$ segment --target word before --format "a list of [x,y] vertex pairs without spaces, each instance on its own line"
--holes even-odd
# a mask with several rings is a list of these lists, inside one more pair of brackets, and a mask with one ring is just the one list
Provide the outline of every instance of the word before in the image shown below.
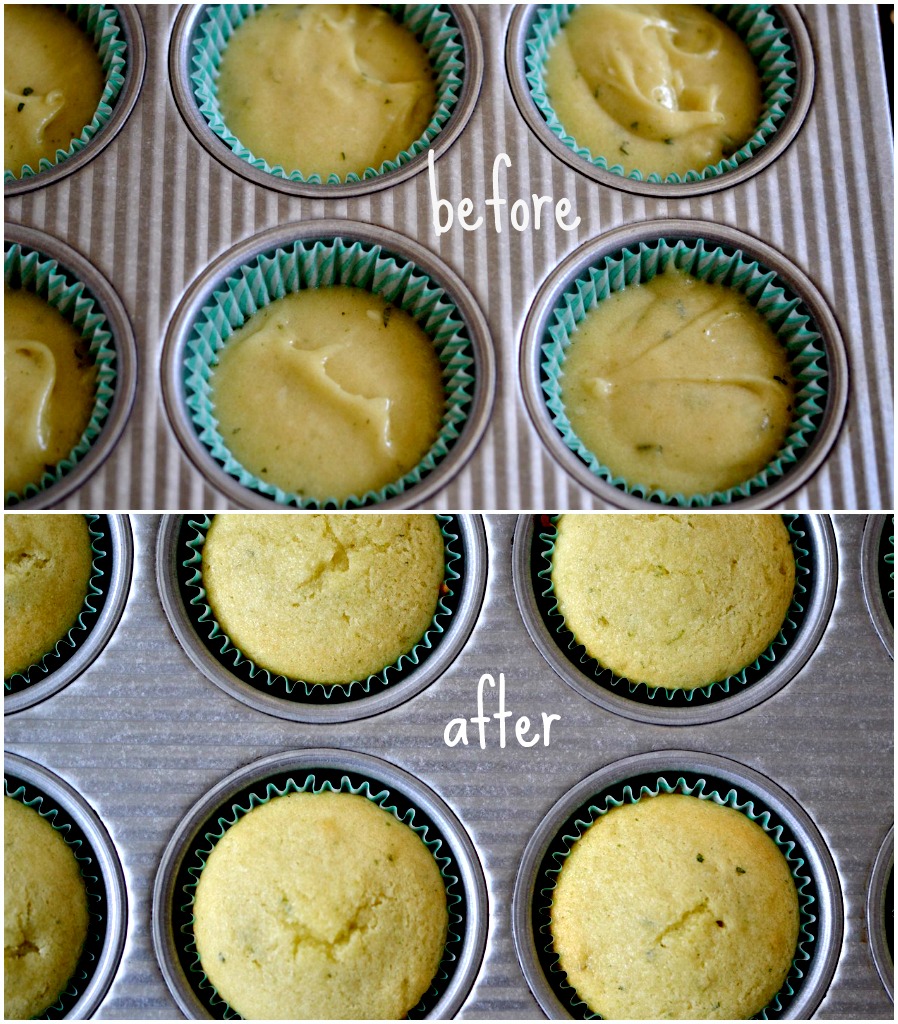
[[[499,744],[501,748],[506,748],[506,719],[512,718],[512,712],[505,709],[505,680],[504,673],[500,673],[498,685],[498,710],[491,715],[484,714],[484,689],[486,685],[495,688],[497,683],[491,674],[485,674],[479,679],[477,695],[477,715],[470,718],[454,718],[447,725],[444,731],[444,741],[449,748],[459,744],[468,745],[467,722],[477,726],[479,733],[479,742],[482,749],[486,748],[486,731],[493,719],[499,723]],[[531,724],[528,716],[519,716],[514,725],[515,738],[520,745],[526,748],[535,746],[540,740],[540,733],[536,732],[532,737],[527,737]],[[550,746],[550,729],[553,721],[560,721],[560,715],[542,712],[543,734],[543,746]]]
[[[474,201],[467,196],[460,200],[456,209],[450,201],[439,197],[434,169],[434,158],[432,149],[428,154],[428,167],[433,225],[437,236],[450,231],[456,214],[459,225],[466,231],[475,231],[484,224],[484,217],[479,215],[472,222],[469,218],[474,211]],[[527,230],[531,223],[531,205],[533,229],[541,230],[541,216],[543,206],[554,203],[553,197],[532,194],[529,201],[517,198],[511,206],[508,215],[512,228],[519,232]],[[492,173],[492,197],[484,200],[485,206],[492,207],[495,232],[501,235],[504,217],[502,209],[509,202],[500,192],[499,174],[501,165],[511,168],[512,162],[508,154],[500,153],[495,157]],[[579,226],[581,219],[578,215],[568,224],[567,219],[573,210],[569,198],[560,198],[554,205],[554,220],[563,231],[573,231]]]

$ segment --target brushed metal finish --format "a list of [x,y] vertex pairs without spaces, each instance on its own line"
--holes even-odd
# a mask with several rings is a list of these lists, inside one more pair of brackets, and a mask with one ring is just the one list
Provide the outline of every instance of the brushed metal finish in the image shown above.
[[886,916],[890,914],[894,920],[894,907],[886,904],[887,885],[892,876],[894,868],[894,827],[890,828],[876,857],[870,879],[866,908],[866,924],[870,949],[880,977],[890,999],[894,1000],[894,965],[886,934]]
[[44,508],[58,503],[78,489],[100,468],[116,447],[126,426],[134,404],[137,385],[138,359],[133,329],[123,303],[107,279],[86,259],[69,245],[41,231],[6,222],[4,229],[6,243],[18,243],[35,250],[43,256],[54,260],[86,286],[96,299],[106,316],[116,355],[114,398],[98,438],[71,471],[51,486],[15,504],[12,508],[23,511]]
[[442,461],[416,484],[375,506],[379,509],[415,507],[433,497],[471,458],[486,430],[496,390],[493,345],[486,320],[464,283],[452,270],[417,243],[393,231],[349,221],[327,220],[283,225],[256,235],[225,253],[194,281],[172,317],[162,350],[161,369],[162,398],[174,433],[189,459],[217,489],[228,495],[235,504],[262,510],[285,508],[266,495],[247,488],[223,469],[201,441],[192,420],[183,381],[185,357],[189,336],[202,308],[223,281],[256,256],[299,241],[334,238],[383,246],[384,250],[416,265],[444,290],[457,307],[468,334],[474,362],[474,390],[470,410],[456,442]]
[[486,539],[481,517],[466,515],[458,519],[464,566],[458,585],[460,589],[458,604],[434,653],[416,668],[404,672],[400,678],[386,687],[347,703],[318,704],[287,700],[266,692],[244,681],[229,671],[213,656],[197,633],[186,608],[176,576],[177,538],[181,525],[182,516],[166,516],[160,528],[156,561],[156,576],[162,603],[176,637],[193,663],[213,682],[237,699],[261,711],[294,721],[314,723],[344,722],[375,715],[400,704],[414,696],[438,678],[456,658],[468,639],[480,613],[486,584]]
[[[130,897],[128,937],[120,970],[95,1016],[100,1019],[176,1019],[180,1012],[158,968],[152,941],[152,889],[164,848],[187,811],[226,776],[259,758],[307,748],[340,748],[380,757],[420,780],[451,808],[474,844],[486,881],[489,903],[487,944],[481,970],[457,1017],[464,1019],[540,1019],[542,1012],[522,976],[511,935],[511,897],[525,847],[550,808],[585,777],[622,758],[677,747],[719,755],[753,769],[783,788],[813,820],[835,862],[844,905],[844,937],[833,981],[814,1015],[818,1019],[892,1019],[893,1009],[866,942],[865,911],[871,867],[894,815],[894,669],[866,608],[860,574],[860,551],[865,515],[832,516],[838,556],[835,602],[823,637],[789,684],[755,707],[726,720],[676,727],[628,719],[586,700],[551,670],[534,644],[516,606],[512,575],[516,516],[491,514],[483,517],[487,540],[487,587],[479,618],[467,643],[439,679],[399,706],[358,721],[328,724],[293,722],[265,714],[234,699],[200,673],[173,635],[156,587],[159,516],[132,515],[135,551],[133,585],[121,621],[103,652],[76,680],[52,697],[5,720],[5,748],[47,766],[87,799],[105,825],[121,860]],[[489,673],[497,684],[504,673],[509,718],[505,747],[500,747],[497,688],[485,686],[485,746],[481,748],[476,724],[478,680]],[[524,749],[515,740],[514,721],[527,715],[530,737],[543,731],[543,713],[561,715],[551,726],[551,742]],[[446,746],[443,733],[452,719],[467,718],[468,745]]]
[[828,517],[817,515],[809,518],[810,528],[808,537],[815,565],[813,586],[802,624],[786,652],[762,678],[713,703],[686,707],[642,703],[598,685],[590,675],[580,670],[567,658],[543,620],[537,605],[530,562],[534,528],[534,517],[521,515],[515,528],[512,569],[516,600],[526,627],[534,643],[553,670],[571,687],[589,700],[613,712],[638,721],[663,725],[698,725],[729,718],[765,701],[789,682],[810,658],[825,632],[834,603],[838,574],[835,535]]
[[868,517],[864,530],[861,551],[861,571],[866,604],[878,634],[890,656],[894,659],[894,627],[889,618],[882,590],[879,559],[881,537],[889,516],[878,514]]
[[384,760],[350,750],[318,748],[272,755],[250,764],[225,778],[194,805],[178,825],[163,854],[153,893],[153,938],[157,956],[164,977],[181,1011],[191,1019],[213,1019],[196,995],[179,962],[174,942],[171,910],[178,870],[191,841],[208,823],[218,809],[244,787],[282,772],[332,769],[352,771],[373,779],[401,793],[430,817],[446,839],[458,867],[467,910],[465,936],[459,958],[446,990],[426,1018],[442,1021],[454,1017],[466,999],[482,961],[487,935],[487,889],[475,849],[463,827],[451,810],[435,793],[413,776]]
[[354,198],[387,188],[420,173],[428,164],[428,152],[432,151],[436,160],[448,149],[464,129],[477,102],[483,78],[483,46],[476,20],[468,7],[460,4],[448,5],[459,29],[464,53],[465,75],[456,105],[446,124],[428,149],[393,171],[365,180],[332,185],[297,181],[266,173],[237,156],[211,129],[198,107],[190,82],[191,45],[208,4],[183,4],[175,20],[169,53],[169,72],[172,91],[179,110],[187,126],[202,146],[228,169],[255,184],[293,195],[321,199]]
[[105,602],[87,637],[72,656],[44,678],[19,691],[4,696],[4,715],[15,713],[41,702],[59,691],[86,670],[100,654],[117,627],[129,595],[133,563],[133,540],[128,517],[123,515],[108,515],[111,563]]
[[47,796],[51,802],[61,807],[80,828],[96,857],[96,869],[100,873],[106,892],[106,904],[103,909],[106,931],[101,952],[82,993],[65,1019],[81,1020],[92,1016],[104,998],[118,969],[124,951],[128,916],[128,902],[124,874],[114,846],[101,820],[83,797],[74,789],[46,768],[25,758],[6,752],[4,759],[5,772],[21,780]]
[[848,398],[848,362],[838,325],[820,293],[806,275],[770,246],[735,229],[707,222],[680,219],[646,222],[617,229],[584,245],[561,263],[540,288],[527,317],[520,352],[520,370],[524,401],[537,432],[550,453],[581,485],[589,489],[611,506],[627,509],[660,509],[658,504],[628,493],[599,478],[565,443],[553,421],[540,384],[542,346],[553,311],[567,288],[605,255],[645,242],[700,239],[738,249],[767,269],[772,270],[807,307],[820,334],[827,357],[826,400],[821,424],[797,462],[771,485],[746,498],[737,499],[721,507],[741,510],[788,506],[788,495],[806,483],[824,463],[841,429]]
[[815,824],[796,801],[773,781],[744,765],[717,755],[689,750],[655,750],[651,752],[626,758],[605,767],[584,779],[555,804],[536,829],[524,852],[516,882],[512,910],[512,925],[517,953],[525,978],[546,1015],[552,1019],[572,1019],[549,983],[539,963],[532,923],[532,904],[538,872],[547,849],[565,821],[576,809],[607,788],[643,773],[687,771],[721,780],[754,797],[760,805],[773,811],[798,840],[808,860],[801,868],[813,878],[819,899],[812,905],[817,932],[813,951],[805,969],[802,988],[781,1019],[809,1019],[823,998],[833,978],[843,937],[843,907],[836,866]]

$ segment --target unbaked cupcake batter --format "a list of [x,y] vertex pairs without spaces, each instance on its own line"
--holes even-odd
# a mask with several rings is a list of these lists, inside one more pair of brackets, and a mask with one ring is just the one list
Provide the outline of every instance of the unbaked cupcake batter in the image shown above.
[[393,159],[423,134],[435,110],[436,96],[432,70],[427,53],[412,33],[376,6],[350,5],[272,5],[246,19],[235,31],[223,54],[218,90],[221,111],[228,129],[253,155],[287,171],[299,170],[304,176],[358,173]]
[[747,47],[734,31],[698,5],[585,4],[578,7],[556,37],[546,61],[545,81],[548,98],[567,133],[595,157],[603,156],[610,166],[662,175],[702,170],[738,150],[753,133],[762,108],[759,74]]
[[41,157],[54,161],[57,150],[67,150],[72,142],[92,120],[103,94],[104,76],[99,56],[91,40],[62,10],[53,6],[6,4],[4,8],[4,98],[5,168],[18,175],[25,163],[37,172]]
[[440,362],[431,339],[410,315],[368,291],[342,286],[298,291],[274,302],[248,320],[227,342],[211,377],[212,399],[220,433],[231,454],[251,473],[285,491],[323,500],[360,496],[399,480],[417,465],[437,439],[445,404]]
[[89,347],[75,327],[41,297],[29,291],[4,289],[5,444],[4,467],[5,492],[20,492],[28,483],[37,483],[46,469],[51,469],[76,446],[89,422],[95,401],[97,371],[89,352]]
[[574,432],[604,466],[629,484],[690,496],[724,490],[751,479],[770,462],[782,446],[792,420],[794,386],[786,351],[768,324],[739,291],[704,282],[671,267],[647,283],[631,285],[601,301],[574,330],[562,370],[561,397]]

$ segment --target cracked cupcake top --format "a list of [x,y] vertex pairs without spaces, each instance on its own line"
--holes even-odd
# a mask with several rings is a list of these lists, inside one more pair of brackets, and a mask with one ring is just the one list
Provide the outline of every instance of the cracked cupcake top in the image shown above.
[[203,546],[202,576],[207,598],[219,624],[235,645],[260,666],[292,678],[314,683],[347,683],[377,673],[414,647],[433,620],[444,575],[444,543],[436,518],[426,515],[339,514],[216,515]]
[[222,998],[246,1019],[402,1019],[430,987],[443,953],[448,923],[445,886],[435,859],[414,830],[365,797],[341,792],[301,793],[278,797],[249,811],[215,844],[196,886],[194,933],[203,970]]
[[748,1019],[764,1008],[782,987],[795,954],[799,927],[798,896],[788,863],[772,839],[741,811],[689,795],[662,794],[617,806],[598,818],[574,844],[560,871],[553,895],[551,925],[554,947],[570,983],[592,1011],[610,1019]]

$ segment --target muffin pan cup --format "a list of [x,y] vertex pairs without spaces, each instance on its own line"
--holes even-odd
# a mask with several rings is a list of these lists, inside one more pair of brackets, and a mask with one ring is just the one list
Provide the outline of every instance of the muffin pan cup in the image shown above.
[[178,878],[193,841],[207,829],[241,790],[274,777],[295,776],[299,782],[317,772],[350,772],[370,782],[373,795],[385,787],[428,816],[447,845],[452,859],[451,872],[458,876],[463,903],[449,903],[451,932],[453,905],[462,907],[461,945],[445,983],[435,980],[438,992],[425,1018],[443,1020],[452,1018],[463,1004],[479,970],[486,945],[487,927],[487,893],[483,872],[471,840],[449,807],[428,787],[398,767],[374,757],[348,750],[308,749],[272,755],[252,763],[223,779],[195,804],[177,826],[163,854],[153,891],[153,941],[161,971],[182,1013],[193,1019],[212,1019],[184,969],[175,936],[174,905],[179,898]]
[[[494,357],[487,322],[464,283],[422,246],[392,231],[350,221],[328,220],[299,223],[271,229],[232,248],[204,271],[188,289],[168,327],[161,364],[163,402],[175,435],[188,457],[215,487],[243,507],[269,510],[278,506],[403,508],[425,502],[459,472],[472,455],[486,429],[495,393]],[[252,296],[252,305],[265,304],[282,292],[297,290],[304,273],[313,280],[302,282],[305,287],[353,282],[374,272],[373,291],[391,298],[399,294],[407,311],[431,315],[422,290],[409,274],[422,276],[432,288],[445,294],[439,314],[441,339],[435,343],[441,355],[447,406],[439,436],[423,460],[401,479],[372,492],[340,502],[322,495],[307,499],[260,480],[237,462],[226,449],[206,394],[208,369],[217,358],[206,337],[196,338],[198,323],[206,334],[213,329],[204,319],[204,310],[219,301],[220,291],[229,279],[244,297],[249,291],[244,278],[262,258],[283,265],[281,273],[259,275],[253,287],[265,288],[266,296]],[[332,244],[335,255],[306,270],[301,254],[288,255],[295,243]],[[216,320],[233,317],[239,301],[233,291],[228,309],[213,307]],[[288,289],[280,274],[295,282]],[[362,255],[352,250],[358,242]]]
[[[822,1000],[832,980],[840,953],[844,924],[843,905],[836,866],[824,840],[811,818],[787,792],[754,769],[717,755],[685,750],[657,750],[623,759],[597,771],[578,783],[551,808],[527,844],[516,879],[512,910],[512,927],[517,955],[527,983],[546,1015],[552,1019],[573,1019],[545,974],[538,949],[541,938],[534,933],[534,905],[543,863],[560,831],[575,812],[591,803],[600,803],[603,792],[638,777],[661,775],[675,789],[678,773],[686,772],[707,780],[706,791],[716,790],[724,796],[733,788],[740,803],[749,800],[756,815],[768,809],[798,842],[797,856],[806,859],[799,872],[810,877],[814,890],[814,902],[809,905],[814,934],[807,960],[797,960],[798,988],[775,1019],[803,1019],[811,1017]],[[809,919],[803,910],[801,919],[807,924]]]
[[[95,812],[78,792],[48,769],[21,756],[6,751],[4,759],[6,795],[15,796],[24,784],[26,797],[22,802],[30,804],[36,797],[42,798],[38,810],[63,836],[75,853],[83,869],[87,889],[90,918],[85,948],[75,974],[57,1002],[42,1016],[57,1019],[83,1020],[91,1017],[103,1000],[116,974],[124,950],[127,926],[128,906],[125,878],[116,849],[105,827]],[[85,873],[98,874],[98,880],[92,884]],[[76,832],[73,836],[69,822],[75,825]]]
[[[91,337],[91,352],[98,368],[97,393],[91,419],[74,449],[39,480],[25,486],[21,494],[7,494],[5,504],[20,510],[42,509],[60,502],[83,484],[111,454],[124,430],[134,402],[137,378],[137,353],[132,327],[124,306],[108,281],[82,256],[63,242],[31,228],[7,222],[4,227],[7,277],[25,281],[54,307],[63,304],[68,311],[65,315]],[[93,301],[86,314],[84,299]]]
[[[255,157],[229,132],[223,122],[214,130],[200,107],[192,77],[198,66],[194,54],[195,42],[210,5],[183,5],[174,24],[169,53],[169,72],[172,91],[179,110],[188,128],[205,149],[231,171],[257,185],[293,195],[314,198],[343,198],[360,196],[400,183],[426,168],[431,151],[436,159],[449,148],[465,127],[476,105],[483,75],[483,47],[475,18],[464,4],[445,4],[456,30],[433,32],[432,46],[447,53],[445,63],[460,65],[453,75],[460,82],[443,90],[452,100],[438,98],[438,114],[428,127],[424,135],[375,174],[333,183],[304,179],[299,173],[280,168],[276,174],[266,161]],[[406,15],[414,24],[419,20],[420,10],[411,9]],[[450,52],[458,43],[461,50],[460,56]],[[223,121],[216,113],[216,122]]]
[[[606,686],[575,661],[576,654],[563,650],[564,637],[550,628],[541,610],[543,588],[549,584],[533,573],[533,553],[536,545],[542,550],[535,516],[519,516],[515,529],[512,568],[516,600],[525,625],[535,645],[551,667],[567,684],[584,697],[607,710],[637,721],[662,725],[698,725],[722,720],[739,714],[762,703],[788,684],[811,658],[826,630],[835,601],[838,561],[835,537],[829,516],[814,515],[801,517],[799,529],[805,531],[800,543],[809,549],[810,574],[797,577],[807,589],[802,598],[804,609],[794,636],[783,647],[777,646],[774,661],[763,663],[761,675],[746,685],[732,687],[730,692],[711,703],[697,701],[693,704],[678,706],[627,694],[627,688]],[[554,616],[560,626],[563,622],[560,616]]]
[[[8,168],[4,175],[5,196],[9,197],[31,191],[56,182],[81,168],[108,145],[123,127],[135,104],[142,84],[146,65],[147,49],[141,20],[133,4],[109,5],[82,5],[68,4],[67,8],[74,12],[74,19],[90,36],[102,38],[108,66],[104,91],[98,108],[91,122],[72,144],[63,159],[41,160],[39,169],[29,169],[31,173],[20,177]],[[115,13],[112,22],[118,30],[118,39],[110,46],[111,33],[108,20],[104,29],[95,13],[110,9]]]
[[894,965],[893,954],[894,898],[893,876],[894,872],[894,827],[891,827],[876,856],[868,887],[865,914],[865,920],[870,950],[882,983],[890,999],[894,1001]]
[[[29,667],[28,674],[36,678],[21,687],[14,687],[4,695],[4,714],[8,715],[30,707],[54,695],[82,673],[98,658],[117,627],[129,595],[133,562],[133,539],[128,517],[121,515],[106,515],[98,517],[103,522],[89,523],[90,532],[100,534],[94,541],[96,558],[90,580],[87,601],[100,608],[97,614],[90,613],[83,625],[77,624],[58,643],[53,652],[48,652],[40,664]],[[98,570],[97,564],[108,565],[108,569]],[[17,672],[11,679],[22,678]]]
[[[894,515],[875,514],[868,517],[864,531],[861,549],[861,573],[866,605],[877,632],[890,657],[894,658],[894,627],[887,603],[889,595],[886,589],[886,575],[894,571],[894,562],[889,566],[884,559],[884,548],[890,548],[893,554],[894,545],[887,543],[889,538],[894,536]],[[894,587],[894,580],[890,578],[889,583]]]
[[448,668],[463,649],[479,616],[486,583],[486,537],[480,516],[455,516],[446,528],[459,535],[453,547],[459,550],[460,559],[447,562],[449,567],[458,561],[460,577],[451,583],[457,597],[452,610],[442,616],[442,631],[433,636],[431,653],[417,665],[398,666],[387,685],[374,685],[367,694],[339,702],[290,699],[269,691],[263,683],[257,686],[229,670],[210,648],[210,643],[197,633],[197,612],[191,612],[185,591],[179,581],[179,539],[183,516],[167,516],[159,530],[156,563],[157,584],[164,609],[175,635],[188,656],[204,675],[230,695],[256,709],[278,717],[300,722],[325,723],[345,722],[374,715],[397,706],[424,690]]
[[[589,241],[560,263],[539,289],[526,320],[520,349],[519,368],[524,404],[545,448],[573,479],[613,507],[626,509],[659,508],[659,504],[683,507],[767,508],[779,504],[814,475],[829,454],[841,427],[848,399],[848,362],[838,325],[819,291],[801,271],[770,246],[735,229],[699,220],[663,220],[622,227]],[[819,348],[826,356],[825,371],[816,365],[814,341],[791,357],[797,382],[807,394],[800,424],[794,420],[785,444],[768,467],[751,480],[721,492],[685,497],[646,489],[641,481],[616,478],[594,453],[588,452],[569,426],[558,423],[558,373],[563,366],[563,355],[551,354],[556,345],[549,333],[557,313],[566,308],[565,296],[572,305],[565,315],[582,319],[584,299],[576,284],[586,278],[591,268],[613,263],[609,274],[614,291],[633,281],[620,252],[639,253],[639,273],[658,264],[651,251],[663,239],[669,247],[681,241],[696,248],[691,261],[701,268],[699,277],[716,268],[719,247],[723,266],[732,264],[736,253],[759,267],[751,276],[753,290],[774,275],[770,287],[784,289],[801,301],[794,313],[795,323],[800,325],[802,304],[811,318],[806,330],[820,336]],[[791,300],[781,304],[783,309],[793,306]],[[545,392],[546,379],[553,390]]]
[[[606,159],[597,164],[600,154],[591,154],[571,137],[559,123],[541,85],[539,101],[528,79],[535,76],[528,51],[538,21],[553,21],[553,15],[545,16],[548,5],[522,4],[514,8],[506,38],[505,59],[510,88],[521,114],[536,138],[556,157],[594,181],[629,193],[658,198],[678,199],[692,197],[731,187],[752,177],[779,157],[794,139],[808,114],[814,89],[814,59],[809,34],[794,5],[770,5],[785,29],[790,46],[784,61],[780,42],[773,43],[765,53],[763,64],[769,78],[776,67],[781,68],[778,78],[794,78],[794,84],[786,90],[774,87],[773,77],[768,88],[772,98],[765,106],[759,127],[733,158],[724,160],[713,168],[695,170],[675,181],[648,180],[608,168]],[[554,20],[566,22],[567,16],[554,14]],[[562,12],[572,5],[553,5]],[[753,32],[753,40],[756,45],[760,34]]]

